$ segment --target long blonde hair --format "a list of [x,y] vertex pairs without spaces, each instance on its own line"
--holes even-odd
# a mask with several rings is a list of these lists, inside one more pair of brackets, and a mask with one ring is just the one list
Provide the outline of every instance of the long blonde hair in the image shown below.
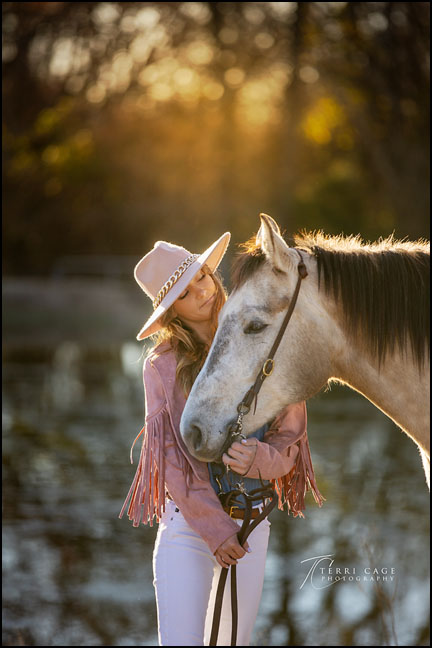
[[[209,345],[199,338],[197,334],[177,316],[175,316],[173,304],[160,319],[162,327],[151,338],[156,343],[150,348],[149,353],[154,351],[158,346],[164,343],[170,344],[161,353],[174,350],[177,360],[176,377],[183,389],[186,397],[187,397],[198,374],[204,363],[209,350]],[[211,315],[211,339],[213,339],[218,323],[218,315],[228,296],[220,274],[217,270],[213,272],[205,264],[201,269],[212,278],[216,287],[216,296]]]

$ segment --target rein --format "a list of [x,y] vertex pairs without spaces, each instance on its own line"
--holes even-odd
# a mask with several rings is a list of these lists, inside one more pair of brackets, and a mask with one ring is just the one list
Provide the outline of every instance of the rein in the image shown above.
[[[264,486],[253,490],[247,493],[242,484],[238,484],[238,488],[225,494],[224,503],[228,505],[231,500],[237,496],[242,496],[245,503],[245,516],[240,530],[237,535],[240,544],[244,543],[249,535],[258,524],[267,516],[277,503],[276,494],[274,490],[269,486]],[[214,614],[209,645],[213,646],[217,645],[217,638],[219,630],[221,612],[223,600],[223,595],[229,568],[222,568],[219,579],[215,602]],[[231,565],[231,605],[232,619],[231,646],[236,646],[238,619],[237,594],[236,565]],[[252,512],[252,503],[259,500],[264,501],[265,498],[270,498],[270,503],[264,506],[260,514],[250,523]]]
[[[274,357],[295,307],[300,288],[301,282],[308,274],[300,252],[296,250],[300,257],[300,261],[297,268],[299,274],[295,290],[288,309],[271,349],[254,383],[237,407],[238,415],[237,421],[229,427],[227,442],[222,451],[222,455],[236,437],[247,439],[242,432],[244,416],[249,413],[252,402],[255,398],[254,414],[256,410],[258,394],[265,379],[274,371]],[[225,507],[232,499],[239,496],[243,497],[245,504],[245,513],[243,523],[237,535],[241,546],[255,527],[269,514],[276,504],[277,500],[275,491],[269,485],[265,485],[261,479],[262,487],[253,490],[248,493],[242,483],[237,484],[237,488],[226,493],[220,493]],[[212,627],[209,645],[213,646],[217,645],[217,638],[219,629],[224,590],[229,568],[222,568],[217,589]],[[232,622],[231,645],[236,647],[238,619],[236,576],[236,565],[231,565],[231,600]],[[260,514],[251,522],[252,512],[252,503],[262,499],[264,506]],[[271,500],[268,504],[264,504],[265,499]]]

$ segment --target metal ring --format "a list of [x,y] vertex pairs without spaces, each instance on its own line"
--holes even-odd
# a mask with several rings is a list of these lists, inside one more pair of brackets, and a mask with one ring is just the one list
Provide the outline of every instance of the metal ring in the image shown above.
[[[265,361],[265,362],[262,369],[263,374],[267,377],[268,376],[270,376],[273,371],[274,367],[274,360],[270,358]],[[271,362],[271,367],[269,371],[267,369],[267,363],[268,363]]]
[[245,415],[246,414],[250,411],[250,406],[246,405],[242,402],[237,406],[237,411],[241,414]]

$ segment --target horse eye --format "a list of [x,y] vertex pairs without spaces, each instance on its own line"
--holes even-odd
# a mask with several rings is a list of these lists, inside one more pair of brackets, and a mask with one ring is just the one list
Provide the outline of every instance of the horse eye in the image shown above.
[[255,334],[260,332],[265,329],[268,325],[262,322],[258,321],[253,321],[248,324],[244,330],[245,335],[246,334]]

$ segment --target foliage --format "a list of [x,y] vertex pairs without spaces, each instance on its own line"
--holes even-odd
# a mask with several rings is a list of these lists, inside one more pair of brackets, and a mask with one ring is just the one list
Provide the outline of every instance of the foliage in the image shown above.
[[49,274],[57,257],[67,254],[129,254],[141,257],[156,239],[170,239],[197,252],[227,229],[237,242],[247,239],[258,226],[257,214],[262,210],[275,216],[289,236],[300,227],[321,228],[330,233],[358,233],[371,239],[394,232],[396,236],[429,236],[429,2],[374,3],[170,2],[3,2],[3,56],[4,268],[7,273]]

